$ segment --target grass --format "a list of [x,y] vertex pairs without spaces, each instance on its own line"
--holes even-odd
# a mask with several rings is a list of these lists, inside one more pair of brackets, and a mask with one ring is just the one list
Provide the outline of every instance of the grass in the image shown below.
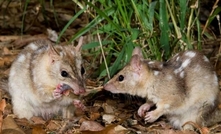
[[[96,34],[105,35],[101,42],[103,48],[105,52],[105,57],[111,77],[130,60],[132,50],[135,46],[139,46],[143,48],[143,53],[147,59],[166,60],[173,54],[179,51],[189,49],[201,49],[201,31],[199,19],[199,8],[198,1],[191,3],[187,0],[161,0],[157,1],[135,0],[122,0],[120,1],[116,0],[110,1],[98,0],[89,2],[85,1],[80,4],[85,6],[88,5],[88,11],[92,14],[93,20],[88,25],[73,36],[72,40],[73,40],[86,33],[91,30],[96,30],[91,34],[96,36]],[[100,77],[106,76],[107,72],[103,62],[100,67],[101,72],[98,73]],[[85,45],[84,49],[95,47],[100,47],[98,42],[96,46],[93,42]],[[116,59],[113,63],[112,59]],[[198,35],[194,34],[198,32]],[[108,41],[108,44],[104,43]],[[78,4],[79,2],[74,1]]]
[[[87,13],[92,20],[83,28],[70,38],[70,42],[78,38],[83,35],[90,33],[91,36],[102,37],[101,41],[95,40],[83,46],[83,49],[92,51],[96,60],[101,54],[102,50],[104,51],[101,61],[102,61],[97,69],[96,74],[97,77],[102,78],[107,76],[111,77],[125,65],[130,60],[133,48],[136,46],[140,46],[142,48],[145,58],[156,60],[166,60],[171,57],[171,55],[182,50],[193,49],[202,49],[202,37],[205,36],[210,37],[210,34],[205,32],[205,28],[209,26],[210,23],[221,10],[221,7],[215,8],[219,0],[217,0],[206,24],[203,30],[202,30],[199,18],[199,8],[200,0],[194,0],[191,1],[187,0],[133,0],[92,0],[86,1],[72,0],[81,10],[78,11],[66,25],[60,33],[59,38],[60,39],[72,22],[82,14]],[[25,17],[25,14],[29,1],[27,1],[24,7],[23,21]],[[40,0],[39,3],[43,4],[45,0]],[[50,1],[53,10],[53,0]],[[56,13],[54,13],[55,18],[56,20]],[[58,23],[57,20],[54,21]]]

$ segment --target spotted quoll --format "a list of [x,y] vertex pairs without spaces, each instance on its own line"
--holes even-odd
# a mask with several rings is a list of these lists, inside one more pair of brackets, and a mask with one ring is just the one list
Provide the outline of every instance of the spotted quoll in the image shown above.
[[79,96],[85,92],[84,75],[84,69],[82,65],[82,60],[80,51],[82,44],[82,37],[76,47],[69,45],[63,46],[57,45],[53,46],[52,42],[45,40],[38,40],[31,43],[19,54],[17,58],[13,63],[10,70],[8,86],[8,90],[12,98],[13,111],[15,115],[19,118],[25,118],[29,119],[33,116],[40,116],[46,119],[50,119],[54,115],[61,111],[65,111],[66,108],[73,103],[78,107],[85,108],[79,99]]
[[[191,121],[201,126],[204,126],[209,114],[213,111],[217,104],[217,100],[219,91],[218,84],[218,80],[215,72],[207,57],[198,51],[192,50],[181,52],[172,57],[171,59],[166,62],[152,61],[148,61],[143,58],[142,53],[140,48],[135,48],[133,51],[132,57],[129,63],[118,73],[110,80],[104,85],[104,89],[109,91],[113,93],[124,93],[132,95],[136,95],[147,99],[146,103],[140,106],[138,110],[138,115],[144,118],[146,122],[153,122],[163,115],[165,115],[174,128],[179,129],[194,129],[190,124],[184,125],[186,122]],[[153,105],[157,105],[155,110],[149,111]]]

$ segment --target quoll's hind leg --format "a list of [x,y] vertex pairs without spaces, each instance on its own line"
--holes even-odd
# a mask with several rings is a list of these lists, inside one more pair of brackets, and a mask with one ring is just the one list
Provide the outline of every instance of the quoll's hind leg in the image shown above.
[[69,105],[68,107],[64,107],[62,110],[62,117],[65,118],[70,118],[74,117],[75,106],[73,105]]
[[180,120],[180,128],[186,130],[194,130],[195,126],[197,126],[201,127],[203,122],[202,112],[199,109],[195,108],[196,109],[192,108],[190,109],[183,114],[181,119]]
[[34,110],[27,101],[23,100],[24,99],[16,98],[15,97],[12,99],[13,109],[13,113],[17,116],[19,117],[17,118],[25,118],[29,119],[34,116]]

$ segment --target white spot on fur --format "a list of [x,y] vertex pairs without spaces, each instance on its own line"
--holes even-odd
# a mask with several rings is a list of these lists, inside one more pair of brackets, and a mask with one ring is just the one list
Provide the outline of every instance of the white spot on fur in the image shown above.
[[217,87],[218,85],[218,79],[216,73],[214,71],[214,83]]
[[180,54],[178,53],[173,56],[174,57],[176,57]]
[[176,59],[177,62],[180,58],[179,55]]
[[172,80],[173,77],[171,75],[167,75],[167,79],[170,80]]
[[24,62],[26,58],[24,54],[23,54],[19,56],[18,59],[19,62]]
[[37,44],[31,43],[30,42],[29,46],[32,50],[36,50],[38,47],[35,45]]
[[203,60],[206,62],[209,62],[209,59],[205,56],[203,56]]
[[64,54],[65,53],[61,52],[59,54],[62,58]]
[[180,74],[180,77],[183,78],[184,78],[184,72],[183,70]]
[[182,71],[183,70],[182,65],[181,67],[175,70],[174,71],[175,75],[176,74]]
[[74,55],[75,55],[75,51],[71,51],[71,54]]
[[38,49],[40,50],[37,50],[38,55],[39,54],[43,52],[45,50],[41,49]]
[[182,65],[180,66],[184,68],[188,66],[191,61],[190,59],[186,59],[182,64]]
[[191,61],[190,59],[186,59],[178,69],[174,70],[175,75],[176,74],[180,72],[186,67],[188,66]]
[[165,104],[164,107],[166,109],[167,109],[171,106],[169,104]]
[[196,53],[192,51],[189,51],[184,54],[187,56],[193,58],[196,54]]
[[147,63],[149,64],[154,64],[155,62],[154,61],[150,61],[150,62]]
[[157,76],[159,73],[159,71],[154,71],[154,75]]

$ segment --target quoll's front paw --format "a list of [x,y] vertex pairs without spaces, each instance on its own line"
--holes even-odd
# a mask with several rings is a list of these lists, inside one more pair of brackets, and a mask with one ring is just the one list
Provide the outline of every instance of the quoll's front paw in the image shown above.
[[62,84],[58,84],[56,88],[53,92],[53,97],[56,99],[60,98],[62,95],[63,89],[62,91],[63,88],[62,87],[63,85]]
[[146,112],[150,110],[148,109],[150,109],[152,105],[148,103],[144,103],[146,104],[141,105],[138,110],[138,114],[140,117],[144,117]]
[[161,116],[156,112],[158,111],[149,111],[151,112],[147,112],[145,116],[145,122],[150,122],[150,123],[155,121]]
[[79,100],[74,100],[73,103],[77,109],[78,108],[79,108],[83,111],[87,110],[86,109],[86,108],[83,103]]

